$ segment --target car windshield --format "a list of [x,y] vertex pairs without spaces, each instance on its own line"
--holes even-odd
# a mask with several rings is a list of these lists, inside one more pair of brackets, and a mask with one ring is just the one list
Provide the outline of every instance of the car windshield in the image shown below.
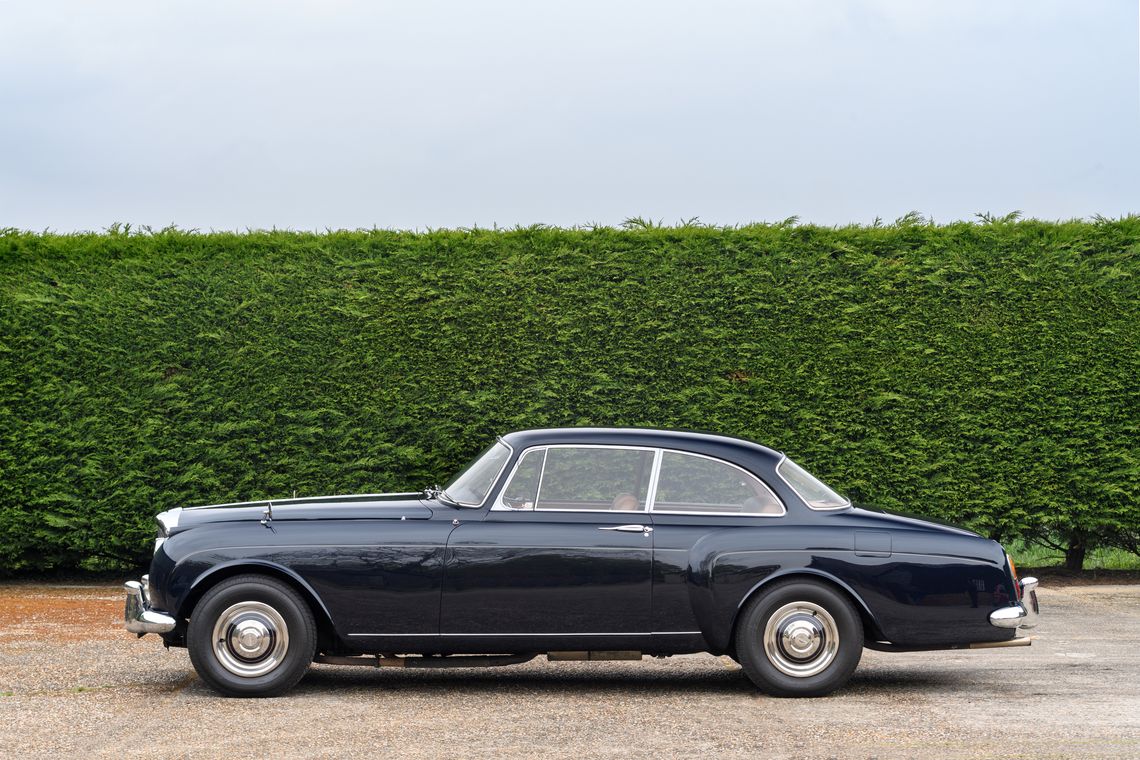
[[777,471],[808,506],[813,509],[831,509],[845,507],[850,504],[849,500],[840,495],[791,460],[786,458],[777,466]]
[[478,457],[446,486],[442,494],[444,498],[462,506],[478,506],[482,504],[495,481],[510,457],[511,449],[501,442],[497,442]]

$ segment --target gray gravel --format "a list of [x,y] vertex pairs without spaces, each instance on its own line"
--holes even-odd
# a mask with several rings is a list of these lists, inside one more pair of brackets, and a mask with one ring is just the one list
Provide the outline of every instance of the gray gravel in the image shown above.
[[218,698],[196,678],[184,650],[164,651],[157,637],[135,638],[117,628],[122,599],[117,587],[8,586],[0,586],[0,755],[9,756],[257,757],[671,757],[683,755],[779,757],[1140,757],[1140,586],[1097,586],[1042,589],[1043,617],[1033,647],[990,651],[888,654],[867,652],[849,687],[826,699],[780,701],[757,693],[730,660],[703,655],[628,663],[550,663],[543,660],[501,669],[434,671],[315,666],[291,695],[270,701]]

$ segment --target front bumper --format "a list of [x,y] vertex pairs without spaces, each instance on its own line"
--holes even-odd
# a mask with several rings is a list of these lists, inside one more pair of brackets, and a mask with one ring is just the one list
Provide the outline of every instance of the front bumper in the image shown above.
[[1004,628],[1032,628],[1036,626],[1039,614],[1039,607],[1036,592],[1038,582],[1036,578],[1028,577],[1020,580],[1020,601],[1014,605],[998,609],[991,613],[989,619],[992,625]]
[[150,608],[147,586],[148,577],[144,575],[142,581],[129,581],[124,584],[126,595],[124,616],[125,620],[124,625],[127,631],[141,635],[148,633],[166,633],[172,631],[176,626],[177,622],[175,618],[163,612]]

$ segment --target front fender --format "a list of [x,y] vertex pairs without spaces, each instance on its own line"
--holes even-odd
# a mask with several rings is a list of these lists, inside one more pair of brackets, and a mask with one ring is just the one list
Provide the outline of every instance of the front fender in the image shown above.
[[173,599],[178,618],[183,619],[189,617],[195,605],[210,588],[226,578],[245,573],[260,573],[276,577],[297,588],[307,599],[315,612],[332,624],[331,614],[320,597],[308,582],[293,570],[273,562],[257,558],[235,558],[201,567],[190,557],[177,565],[172,576],[172,588],[180,590]]

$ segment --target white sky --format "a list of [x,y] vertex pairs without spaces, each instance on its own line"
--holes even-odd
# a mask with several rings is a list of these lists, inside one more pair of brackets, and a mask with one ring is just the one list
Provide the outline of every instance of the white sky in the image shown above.
[[206,229],[506,226],[518,224],[618,224],[628,216],[732,224],[792,217],[825,224],[890,220],[914,209],[941,222],[1014,210],[1045,219],[1140,213],[1140,24],[1137,0],[789,0],[785,2],[439,1],[212,2],[0,0],[0,226],[63,231],[104,228],[113,222]]

